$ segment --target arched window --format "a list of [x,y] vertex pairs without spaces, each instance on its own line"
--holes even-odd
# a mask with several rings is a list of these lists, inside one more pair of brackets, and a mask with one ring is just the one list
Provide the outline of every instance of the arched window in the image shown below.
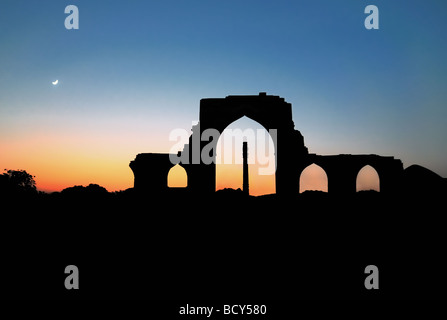
[[227,188],[238,189],[242,189],[243,179],[243,165],[242,142],[247,140],[248,146],[248,150],[249,194],[254,196],[275,193],[275,153],[273,140],[268,131],[256,121],[244,116],[227,126],[220,136],[216,148],[216,190]]
[[187,175],[186,171],[183,167],[178,164],[171,168],[168,174],[168,181],[167,183],[169,188],[176,188],[187,187]]
[[357,176],[356,183],[356,191],[363,191],[374,190],[378,192],[380,191],[380,181],[379,176],[377,172],[374,168],[369,165],[365,165],[359,172]]
[[327,175],[323,168],[315,164],[311,164],[303,170],[300,176],[300,193],[307,191],[319,191],[328,192],[328,180]]

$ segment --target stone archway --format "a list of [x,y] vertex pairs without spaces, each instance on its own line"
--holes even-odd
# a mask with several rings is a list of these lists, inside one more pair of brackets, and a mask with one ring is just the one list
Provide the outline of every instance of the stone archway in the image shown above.
[[[304,144],[304,139],[300,132],[294,128],[291,104],[278,96],[272,96],[261,93],[256,96],[228,96],[224,98],[202,99],[200,103],[200,109],[199,124],[193,128],[193,133],[183,151],[188,154],[181,161],[188,173],[189,181],[189,186],[193,191],[209,193],[214,192],[216,183],[215,178],[215,154],[210,156],[214,161],[205,164],[199,156],[207,150],[215,150],[219,136],[227,126],[241,117],[245,116],[261,124],[271,135],[274,142],[276,171],[275,176],[276,194],[296,194],[299,190],[299,177],[300,171],[296,169],[298,163],[304,163],[300,167],[304,165],[308,151]],[[204,133],[209,129],[217,130],[218,136],[211,140],[204,139]]]
[[[380,156],[373,154],[354,155],[350,154],[326,155],[309,154],[302,135],[294,126],[291,104],[286,102],[282,97],[260,93],[259,95],[243,96],[228,96],[224,98],[201,99],[200,104],[199,123],[192,128],[192,134],[181,152],[177,154],[164,154],[146,153],[140,154],[129,164],[135,176],[134,188],[138,190],[150,190],[154,192],[166,191],[166,176],[171,167],[176,164],[181,165],[186,171],[188,179],[188,188],[192,193],[201,195],[215,192],[216,183],[216,160],[214,151],[221,133],[227,126],[241,117],[245,116],[257,122],[267,130],[273,138],[275,153],[275,163],[276,167],[275,180],[276,193],[282,195],[294,195],[299,193],[300,174],[307,166],[313,163],[323,168],[327,175],[329,193],[349,194],[356,192],[356,179],[358,171],[364,166],[369,164],[376,170],[380,178],[380,191],[386,193],[397,191],[402,187],[403,167],[402,161],[391,156]],[[214,135],[206,135],[207,131],[213,131]]]

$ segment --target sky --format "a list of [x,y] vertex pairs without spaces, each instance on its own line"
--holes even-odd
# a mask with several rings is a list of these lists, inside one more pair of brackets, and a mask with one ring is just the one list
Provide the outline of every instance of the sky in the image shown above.
[[[200,99],[239,94],[246,95],[262,92],[283,97],[292,105],[295,128],[303,134],[309,153],[338,154],[342,153],[391,155],[402,160],[405,167],[417,163],[447,178],[446,118],[447,73],[447,2],[435,0],[378,0],[210,1],[117,1],[3,0],[0,11],[0,169],[24,169],[35,175],[38,189],[46,191],[56,191],[70,186],[97,183],[112,191],[133,187],[133,175],[128,165],[139,152],[169,152],[173,144],[168,133],[177,128],[190,130],[193,122],[198,120]],[[364,8],[371,3],[379,8],[379,30],[366,30]],[[79,10],[79,29],[67,30],[64,25],[66,5],[75,4]]]

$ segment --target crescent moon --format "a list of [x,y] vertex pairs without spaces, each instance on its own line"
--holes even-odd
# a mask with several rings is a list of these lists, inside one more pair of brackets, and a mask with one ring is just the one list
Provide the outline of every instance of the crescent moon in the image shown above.
[[58,84],[58,80],[56,80],[52,82],[53,85],[57,85]]

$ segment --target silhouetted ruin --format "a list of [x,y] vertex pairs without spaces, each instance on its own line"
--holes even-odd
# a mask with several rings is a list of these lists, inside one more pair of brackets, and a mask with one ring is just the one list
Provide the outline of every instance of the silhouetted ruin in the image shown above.
[[187,171],[187,188],[190,193],[205,194],[214,192],[216,187],[216,167],[215,154],[210,155],[213,160],[209,163],[204,163],[200,156],[204,152],[217,146],[218,138],[211,141],[201,141],[202,133],[209,129],[215,129],[221,134],[228,125],[244,116],[260,123],[267,131],[276,130],[277,137],[274,141],[276,172],[276,193],[280,195],[293,195],[299,193],[300,173],[311,164],[317,164],[325,170],[328,178],[328,193],[356,193],[356,178],[360,169],[367,165],[372,166],[378,173],[380,180],[380,191],[386,193],[396,192],[402,187],[404,171],[402,161],[391,156],[342,154],[338,155],[319,155],[310,153],[304,143],[304,139],[300,131],[296,130],[292,118],[292,106],[282,98],[261,92],[257,95],[237,96],[229,96],[222,98],[201,99],[200,104],[199,123],[193,127],[189,142],[178,155],[178,162],[172,161],[175,155],[154,153],[146,153],[140,154],[129,164],[135,176],[134,189],[155,192],[161,192],[168,189],[167,182],[167,176],[170,169],[177,163]]
[[[339,155],[325,156],[309,153],[300,132],[294,129],[290,104],[278,97],[261,94],[257,96],[232,96],[222,99],[202,99],[200,111],[200,121],[182,152],[176,154],[142,153],[129,164],[135,175],[134,187],[120,192],[110,192],[97,184],[69,187],[60,192],[28,194],[20,191],[23,185],[34,186],[32,176],[23,171],[10,171],[0,176],[0,190],[4,195],[2,218],[6,233],[5,250],[2,274],[8,275],[1,284],[0,296],[68,298],[130,298],[207,300],[212,299],[277,299],[352,298],[357,299],[446,297],[446,279],[442,276],[447,267],[443,255],[446,240],[444,224],[446,180],[428,169],[413,164],[404,170],[401,160],[375,155]],[[248,197],[248,148],[243,142],[244,184],[238,189],[215,190],[215,163],[205,164],[198,155],[207,151],[206,144],[217,145],[216,137],[211,141],[200,141],[201,134],[207,129],[216,127],[220,134],[229,124],[243,116],[256,120],[267,129],[277,129],[274,139],[277,194]],[[328,178],[328,192],[306,191],[298,195],[301,171],[313,162],[322,167]],[[367,164],[375,168],[379,176],[381,192],[370,191],[356,192],[356,174]],[[168,171],[177,164],[186,169],[188,182],[187,188],[168,188]],[[73,264],[80,268],[80,290],[66,290],[64,286],[64,267]],[[365,290],[365,267],[372,264],[377,265],[384,276],[380,278],[380,290]],[[28,278],[30,261],[38,261],[32,267],[38,277]]]

